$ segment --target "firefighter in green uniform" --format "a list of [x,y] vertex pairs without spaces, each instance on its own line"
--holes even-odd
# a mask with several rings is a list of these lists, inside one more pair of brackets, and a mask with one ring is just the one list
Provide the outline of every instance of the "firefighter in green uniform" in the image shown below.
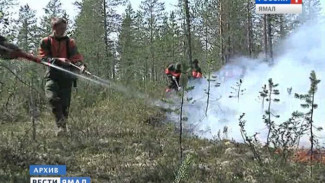
[[178,63],[174,66],[175,65],[171,64],[165,69],[165,73],[169,79],[169,83],[168,88],[164,91],[167,93],[173,90],[178,91],[180,90],[180,86],[179,84],[181,73],[181,65],[182,64]]
[[[65,35],[67,24],[66,20],[61,18],[52,18],[51,23],[53,33],[47,37],[43,38],[40,45],[39,56],[43,61],[51,62],[51,63],[67,70],[73,70],[72,64],[79,66],[84,72],[85,66],[82,62],[83,58],[78,51],[74,40],[70,38]],[[68,119],[71,96],[72,86],[76,79],[73,75],[59,70],[52,67],[48,67],[45,78],[46,82],[45,87],[45,94],[51,106],[56,122],[58,129],[57,136],[64,135],[67,130],[66,124]]]

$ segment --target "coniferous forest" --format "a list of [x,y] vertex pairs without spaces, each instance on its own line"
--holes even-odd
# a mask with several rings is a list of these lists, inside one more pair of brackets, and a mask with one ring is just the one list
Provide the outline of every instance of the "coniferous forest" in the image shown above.
[[[68,21],[67,35],[75,40],[78,50],[82,54],[88,71],[99,78],[78,78],[77,87],[72,87],[72,96],[69,110],[68,129],[66,136],[57,136],[55,122],[44,91],[46,66],[24,59],[0,59],[0,182],[21,183],[30,182],[29,165],[67,165],[67,176],[90,177],[93,183],[117,182],[185,182],[245,182],[249,183],[270,182],[278,183],[283,182],[297,183],[314,182],[325,182],[325,159],[322,141],[314,132],[323,133],[322,128],[314,124],[318,111],[324,101],[316,97],[317,90],[323,86],[318,71],[304,70],[308,87],[292,94],[300,104],[285,122],[275,124],[283,111],[273,111],[284,99],[280,97],[283,93],[278,88],[282,81],[276,79],[268,78],[254,91],[263,107],[259,123],[265,125],[265,141],[259,140],[254,133],[247,131],[249,120],[244,112],[234,115],[238,129],[242,138],[240,142],[230,136],[224,124],[220,124],[224,130],[211,138],[203,138],[191,128],[191,116],[184,112],[186,106],[192,104],[201,105],[205,117],[197,123],[208,119],[209,111],[218,108],[216,104],[220,98],[214,98],[215,91],[224,86],[223,81],[214,74],[231,64],[238,58],[243,57],[272,67],[281,51],[281,43],[311,21],[317,19],[324,25],[324,14],[321,8],[321,0],[304,0],[302,14],[255,14],[255,1],[247,0],[177,0],[173,9],[167,8],[166,2],[159,0],[142,0],[139,7],[133,7],[128,0],[79,0],[74,2],[75,10],[66,10],[60,0],[49,0],[46,6],[41,10],[32,9],[29,4],[20,5],[18,0],[0,0],[0,35],[5,37],[7,41],[18,46],[23,51],[37,57],[42,39],[52,33],[51,21],[52,17],[62,17]],[[182,89],[177,92],[165,93],[169,80],[164,71],[171,64],[180,63],[182,69],[179,84]],[[248,82],[244,77],[233,82],[232,93],[224,93],[223,97],[238,103],[244,99],[248,92],[242,84]],[[201,85],[194,84],[189,77],[194,59],[198,59],[203,75]],[[202,86],[204,101],[202,105],[187,95]],[[304,134],[310,142],[302,148],[299,143]],[[78,11],[75,17],[71,18],[68,11]],[[125,11],[120,15],[117,10],[125,6]],[[319,43],[306,43],[305,46],[315,46]],[[37,11],[43,11],[41,17],[37,16]],[[320,42],[324,41],[319,34]]]

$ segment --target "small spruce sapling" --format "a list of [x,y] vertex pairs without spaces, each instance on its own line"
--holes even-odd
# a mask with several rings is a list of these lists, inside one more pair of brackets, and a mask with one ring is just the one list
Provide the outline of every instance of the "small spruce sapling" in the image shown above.
[[[310,141],[311,145],[310,150],[310,164],[311,162],[312,163],[313,157],[313,151],[315,143],[315,135],[313,129],[315,128],[314,125],[314,118],[315,108],[316,110],[318,106],[315,102],[315,95],[317,91],[317,85],[322,81],[317,79],[315,71],[311,71],[310,77],[309,77],[311,84],[310,88],[307,94],[299,94],[295,93],[295,97],[305,102],[306,103],[301,104],[301,107],[305,109],[309,109],[309,111],[304,114],[304,119],[308,126],[310,134]],[[313,172],[312,165],[313,164],[311,164],[310,169],[310,177],[312,177]],[[322,129],[317,128],[320,130]]]
[[276,102],[274,103],[281,101],[275,96],[277,96],[281,93],[275,88],[278,87],[278,84],[274,84],[271,78],[268,81],[268,89],[264,89],[262,86],[263,90],[262,92],[259,92],[263,94],[264,95],[262,96],[267,95],[265,100],[268,102],[268,107],[263,116],[264,122],[266,125],[268,129],[267,140],[265,146],[268,147],[269,147],[270,140],[272,133],[272,132],[275,128],[275,124],[273,120],[272,121],[272,117],[278,118],[281,116],[274,114],[271,110],[272,102]]
[[228,97],[231,98],[237,98],[239,103],[240,96],[244,94],[244,91],[247,89],[241,89],[241,84],[242,86],[243,81],[241,78],[238,83],[237,81],[236,83],[236,87],[232,87],[230,88],[234,91],[229,92],[232,94]]

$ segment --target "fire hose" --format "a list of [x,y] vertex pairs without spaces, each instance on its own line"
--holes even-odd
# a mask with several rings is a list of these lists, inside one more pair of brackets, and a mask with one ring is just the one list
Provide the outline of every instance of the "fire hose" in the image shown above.
[[172,76],[172,78],[176,84],[178,91],[182,89],[181,88],[178,83],[175,76]]
[[[41,64],[48,66],[52,66],[53,64],[49,62],[47,62],[37,57],[30,54],[24,52],[20,50],[14,50],[6,47],[0,44],[0,49],[7,51],[11,55],[13,55],[18,58],[21,58]],[[101,78],[95,75],[94,75],[88,71],[83,69],[80,67],[74,64],[69,62],[65,62],[65,64],[68,64],[73,67],[77,69],[83,73],[87,75],[91,76],[97,79],[102,80]]]

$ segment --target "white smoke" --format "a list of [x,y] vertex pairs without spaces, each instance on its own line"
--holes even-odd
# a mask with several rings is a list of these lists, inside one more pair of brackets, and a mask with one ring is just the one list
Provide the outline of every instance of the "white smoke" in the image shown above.
[[[281,115],[279,119],[273,118],[277,125],[289,119],[292,112],[297,110],[304,111],[299,105],[304,102],[294,98],[294,93],[302,94],[306,94],[310,87],[310,82],[309,77],[312,70],[315,70],[317,78],[321,80],[315,99],[318,107],[315,111],[314,121],[315,126],[324,128],[325,120],[325,22],[312,22],[303,26],[290,35],[275,52],[274,65],[270,66],[258,59],[254,60],[246,58],[236,58],[232,63],[225,66],[219,71],[211,75],[218,76],[217,81],[221,83],[221,87],[215,87],[216,82],[211,82],[210,101],[209,108],[205,116],[207,97],[206,91],[208,86],[208,81],[204,79],[192,81],[191,84],[196,87],[186,95],[187,98],[193,98],[193,102],[189,102],[184,108],[186,117],[188,117],[187,124],[195,128],[195,133],[200,136],[206,138],[211,138],[216,137],[219,130],[223,132],[224,126],[228,126],[228,138],[232,138],[238,141],[242,141],[240,130],[238,123],[238,119],[241,114],[245,112],[246,128],[248,134],[252,135],[256,132],[260,133],[259,137],[263,142],[266,139],[267,129],[262,118],[265,109],[267,109],[267,104],[265,101],[265,107],[262,111],[262,103],[259,97],[259,92],[264,84],[268,85],[268,79],[272,78],[273,82],[280,84],[277,88],[280,92],[279,98],[280,102],[271,104],[272,112]],[[235,87],[240,78],[243,80],[242,89],[246,89],[238,102],[237,98],[229,98],[230,92],[232,91],[231,86]],[[321,143],[325,137],[318,133]],[[304,137],[303,142],[306,146],[309,140]],[[292,87],[292,92],[290,96],[287,89]]]

